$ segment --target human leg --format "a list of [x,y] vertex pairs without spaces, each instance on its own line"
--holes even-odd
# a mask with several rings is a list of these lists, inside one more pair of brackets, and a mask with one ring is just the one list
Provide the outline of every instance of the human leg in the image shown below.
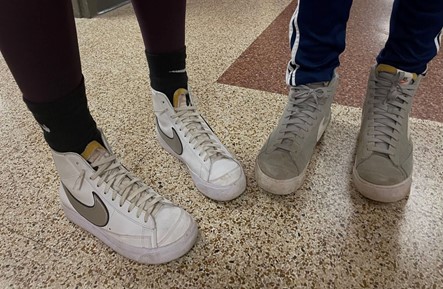
[[156,90],[164,92],[171,101],[174,93],[177,89],[182,88],[187,89],[188,79],[186,69],[185,24],[186,0],[175,1],[175,0],[158,1],[132,0],[134,9],[140,28],[145,47],[145,51],[148,61],[150,76],[151,87]]
[[413,146],[409,131],[409,115],[412,105],[413,98],[423,75],[426,71],[428,62],[437,54],[440,44],[441,33],[443,26],[443,1],[395,0],[393,6],[390,25],[390,34],[386,45],[377,58],[378,65],[372,68],[368,83],[367,93],[362,115],[362,122],[357,147],[353,175],[354,183],[359,191],[365,196],[376,201],[389,202],[401,200],[409,194],[412,181],[413,159]]
[[[95,123],[89,112],[87,104],[81,68],[74,20],[72,14],[71,4],[67,1],[5,1],[1,2],[0,33],[0,49],[23,95],[24,100],[40,125],[42,126],[45,138],[52,149],[59,151],[71,151],[82,152],[84,148],[91,140],[100,138]],[[48,10],[46,13],[40,12],[44,9]]]
[[145,45],[150,74],[150,79],[152,90],[152,98],[156,120],[157,137],[161,145],[170,153],[187,165],[196,186],[203,194],[212,199],[220,201],[226,201],[236,198],[245,190],[246,182],[245,176],[241,165],[223,145],[199,112],[192,96],[189,91],[185,59],[185,18],[186,0],[176,1],[177,0],[158,1],[132,0],[142,33]]
[[345,44],[346,26],[349,16],[352,0],[331,1],[319,0],[312,1],[300,0],[289,24],[289,42],[291,50],[291,58],[288,64],[286,75],[286,81],[288,85],[293,87],[311,83],[330,81],[334,75],[334,71],[339,65],[339,55],[345,50]]
[[393,8],[391,16],[389,36],[384,48],[382,49],[377,58],[377,64],[386,64],[408,72],[419,74],[424,74],[427,69],[427,65],[436,55],[440,47],[443,24],[443,1],[400,0],[396,0],[393,4]]
[[0,6],[0,50],[20,88],[23,93],[26,104],[42,127],[47,141],[51,148],[54,160],[61,182],[59,191],[62,209],[70,220],[91,233],[119,253],[131,259],[144,263],[163,263],[179,257],[187,252],[195,242],[197,235],[197,227],[191,216],[159,195],[128,171],[116,158],[89,112],[81,69],[72,8],[70,0],[55,0],[33,1],[19,0],[15,1],[1,1]]

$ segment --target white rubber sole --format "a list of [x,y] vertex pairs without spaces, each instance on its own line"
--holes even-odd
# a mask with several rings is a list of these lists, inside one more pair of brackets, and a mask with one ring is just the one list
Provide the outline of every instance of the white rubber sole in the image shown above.
[[261,169],[257,161],[256,160],[255,171],[255,175],[258,186],[265,191],[273,194],[280,195],[288,195],[298,190],[302,185],[304,181],[306,174],[307,166],[299,176],[290,179],[282,180],[275,179],[265,174]]
[[205,181],[188,168],[195,185],[200,192],[206,196],[214,200],[219,201],[229,201],[234,199],[238,197],[243,193],[246,188],[246,179],[243,170],[241,171],[241,175],[237,181],[232,184],[228,186],[218,186]]
[[412,175],[407,179],[401,183],[391,186],[385,186],[373,184],[366,181],[360,177],[354,164],[353,171],[353,181],[355,186],[360,193],[367,198],[375,201],[387,203],[400,201],[409,195],[412,182]]
[[72,222],[90,233],[96,237],[119,254],[134,261],[145,264],[160,264],[169,262],[179,258],[188,252],[195,245],[198,235],[198,227],[194,220],[192,219],[191,225],[185,234],[180,239],[173,243],[166,246],[151,249],[135,247],[121,242],[104,233],[104,230],[92,224],[75,211],[67,207],[61,202],[62,208],[67,218]]
[[197,189],[204,195],[214,200],[219,201],[229,201],[234,199],[238,197],[245,191],[246,187],[246,180],[243,169],[241,167],[241,174],[239,178],[233,183],[227,186],[216,185],[208,182],[199,177],[197,174],[192,171],[180,155],[176,154],[164,141],[159,135],[157,130],[157,138],[160,144],[165,150],[178,159],[185,165],[190,173],[194,183]]

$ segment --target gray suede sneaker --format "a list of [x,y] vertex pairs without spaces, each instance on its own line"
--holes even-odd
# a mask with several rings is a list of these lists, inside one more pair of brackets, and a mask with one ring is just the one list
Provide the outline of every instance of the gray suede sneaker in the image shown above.
[[259,187],[266,191],[274,194],[283,195],[289,194],[295,191],[302,185],[308,164],[314,151],[315,146],[323,134],[331,118],[331,105],[338,83],[338,77],[336,73],[331,81],[291,87],[288,99],[288,103],[278,124],[259,153],[257,157],[255,170],[256,178]]
[[367,198],[382,202],[394,202],[402,199],[409,194],[412,181],[413,155],[413,145],[409,135],[409,127],[408,122],[413,98],[422,76],[402,71],[390,66],[382,64],[372,68],[369,78],[366,99],[363,109],[361,127],[357,145],[355,163],[353,169],[353,181],[358,191]]

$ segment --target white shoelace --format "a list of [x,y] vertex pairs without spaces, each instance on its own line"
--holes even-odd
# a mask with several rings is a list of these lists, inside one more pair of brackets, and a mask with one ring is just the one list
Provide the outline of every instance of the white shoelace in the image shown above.
[[311,88],[305,85],[301,85],[296,88],[291,90],[287,105],[285,118],[282,122],[279,132],[282,137],[276,138],[275,149],[282,149],[287,151],[291,151],[292,143],[297,141],[296,137],[298,136],[302,138],[310,129],[316,119],[316,115],[322,111],[319,104],[322,104],[324,99],[328,98],[327,87]]
[[[128,213],[137,207],[137,212],[136,216],[139,217],[144,211],[144,221],[147,222],[150,215],[155,214],[160,207],[160,203],[165,199],[158,194],[150,187],[143,183],[143,181],[132,174],[117,160],[115,155],[107,153],[91,164],[92,167],[97,169],[95,173],[89,178],[92,180],[99,178],[97,185],[100,186],[105,183],[104,193],[107,194],[112,187],[112,198],[113,202],[120,195],[119,205],[121,208],[124,204],[128,200],[131,204],[128,209]],[[86,172],[83,170],[79,178],[79,189],[81,186]]]
[[175,109],[176,114],[172,117],[174,120],[176,125],[180,125],[180,130],[184,131],[184,135],[188,140],[189,143],[194,149],[199,151],[199,156],[202,156],[204,161],[210,159],[213,161],[224,158],[230,158],[223,150],[220,144],[210,136],[214,133],[209,129],[205,128],[203,124],[205,122],[194,106],[188,106]]
[[369,113],[370,117],[369,126],[369,136],[368,141],[374,145],[367,146],[370,150],[384,154],[391,155],[395,153],[396,149],[396,143],[399,139],[399,135],[404,122],[408,122],[408,106],[412,99],[415,88],[409,84],[398,85],[398,76],[391,79],[380,77],[372,84],[375,91],[374,98],[370,103],[373,113]]

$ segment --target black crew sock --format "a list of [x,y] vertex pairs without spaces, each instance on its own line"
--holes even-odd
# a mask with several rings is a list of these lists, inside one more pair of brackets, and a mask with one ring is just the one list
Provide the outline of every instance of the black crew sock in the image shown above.
[[39,123],[43,130],[45,140],[52,149],[59,152],[75,152],[81,154],[89,142],[95,140],[99,142],[103,145],[101,135],[97,128],[96,124],[89,111],[87,103],[84,81],[82,78],[81,84],[68,95],[54,102],[48,103],[34,103],[25,99],[24,101],[38,123]]
[[152,88],[165,94],[169,99],[172,104],[173,102],[173,96],[176,90],[180,88],[188,89],[188,79],[186,71],[186,47],[174,53],[157,54],[153,54],[146,52],[150,73],[150,80]]

